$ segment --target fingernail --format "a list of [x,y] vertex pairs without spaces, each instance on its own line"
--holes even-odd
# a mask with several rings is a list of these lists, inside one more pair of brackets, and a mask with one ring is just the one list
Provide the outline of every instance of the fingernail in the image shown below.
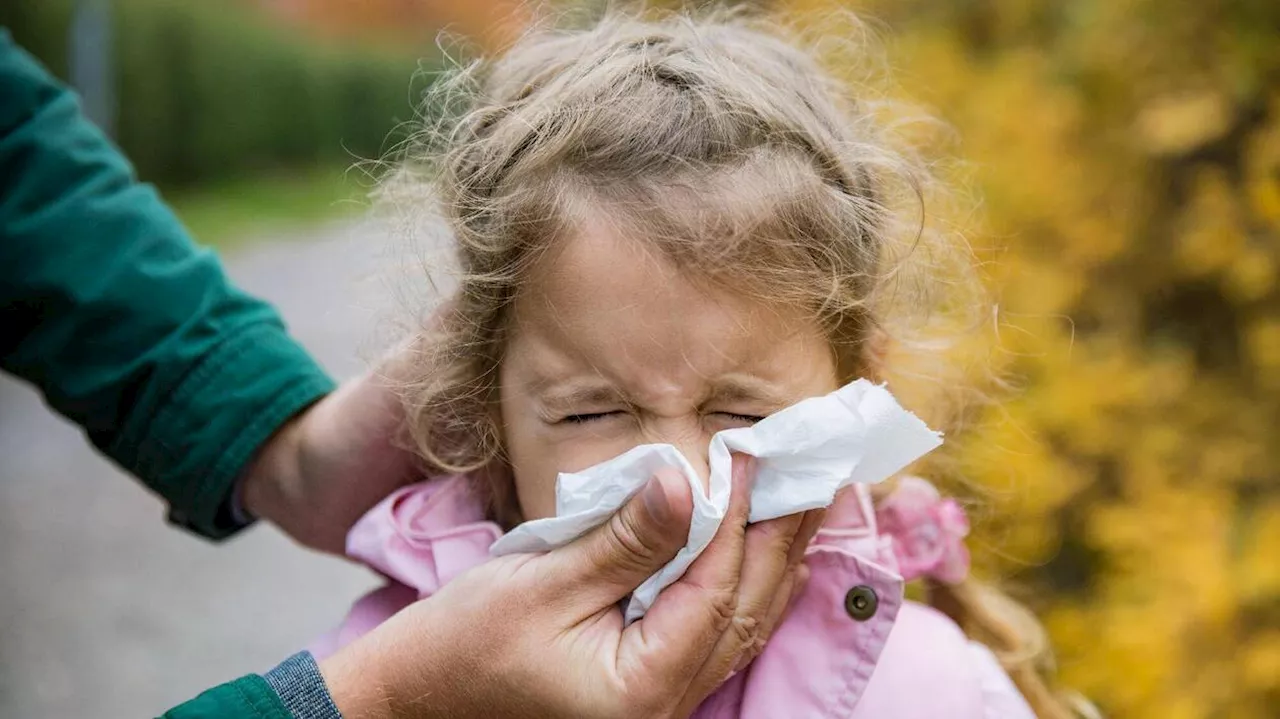
[[666,495],[660,479],[656,476],[650,478],[643,491],[643,499],[646,509],[654,521],[659,524],[665,524],[671,516],[670,502]]

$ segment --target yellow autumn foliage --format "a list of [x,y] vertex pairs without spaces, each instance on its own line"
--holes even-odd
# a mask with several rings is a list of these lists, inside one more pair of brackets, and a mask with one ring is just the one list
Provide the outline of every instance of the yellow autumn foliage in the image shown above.
[[1280,715],[1280,277],[1280,3],[1254,0],[1076,0],[1067,3],[1042,0],[778,0],[776,10],[824,28],[833,9],[852,9],[882,28],[890,63],[903,91],[954,127],[968,179],[984,203],[974,242],[989,251],[987,273],[1001,305],[990,358],[1019,391],[987,410],[960,441],[963,479],[974,487],[978,571],[1002,577],[1012,592],[1036,609],[1053,637],[1061,683],[1087,695],[1107,716],[1152,719],[1262,718]]

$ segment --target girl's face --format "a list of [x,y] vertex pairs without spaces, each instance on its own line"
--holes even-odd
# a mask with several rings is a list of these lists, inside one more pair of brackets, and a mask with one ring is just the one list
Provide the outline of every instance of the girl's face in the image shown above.
[[499,374],[502,436],[525,520],[554,515],[556,474],[587,468],[644,443],[670,443],[679,449],[707,481],[707,452],[711,436],[720,430],[745,426],[798,401],[837,390],[836,368],[829,346],[818,326],[801,309],[764,303],[730,292],[713,290],[690,283],[674,265],[639,243],[621,237],[598,222],[567,242],[543,262],[516,301],[511,336]]

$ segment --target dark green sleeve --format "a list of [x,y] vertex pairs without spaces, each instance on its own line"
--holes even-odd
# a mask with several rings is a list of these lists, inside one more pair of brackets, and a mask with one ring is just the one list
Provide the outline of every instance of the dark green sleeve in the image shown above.
[[181,705],[170,710],[163,715],[162,719],[292,719],[292,715],[286,708],[278,696],[261,676],[249,675],[232,682],[218,686]]
[[0,29],[0,368],[34,382],[54,409],[80,425],[99,449],[170,502],[170,520],[210,537],[224,536],[238,527],[226,509],[234,480],[255,450],[288,418],[332,389],[332,382],[287,333],[273,308],[231,287],[215,255],[194,245],[183,227],[151,187],[137,182],[127,161],[81,113],[76,99]]

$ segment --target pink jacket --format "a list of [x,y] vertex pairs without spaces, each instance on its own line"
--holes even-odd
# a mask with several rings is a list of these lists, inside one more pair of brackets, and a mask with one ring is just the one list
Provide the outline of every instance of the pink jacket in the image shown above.
[[[866,486],[855,485],[841,494],[805,556],[811,579],[758,658],[709,697],[696,712],[697,719],[940,719],[1031,719],[1035,716],[987,648],[969,641],[950,619],[930,607],[903,600],[904,572],[910,578],[926,573],[944,580],[968,569],[961,541],[966,526],[959,527],[949,552],[935,551],[946,543],[939,538],[964,520],[954,505],[939,503],[929,511],[873,512]],[[389,584],[358,601],[340,628],[318,641],[311,649],[320,658],[355,639],[415,600],[428,597],[454,577],[489,558],[488,548],[501,534],[500,528],[486,518],[465,477],[457,476],[417,484],[398,491],[366,514],[348,535],[347,553],[390,578]]]

